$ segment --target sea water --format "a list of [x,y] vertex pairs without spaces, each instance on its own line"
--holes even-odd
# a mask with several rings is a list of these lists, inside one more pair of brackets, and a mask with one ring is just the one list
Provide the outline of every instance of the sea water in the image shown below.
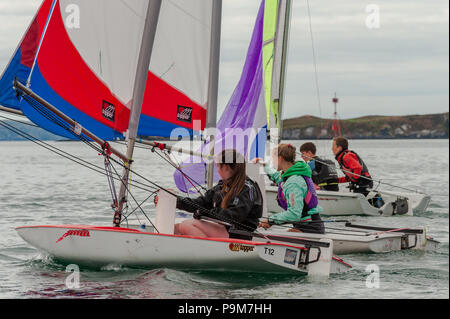
[[[158,269],[137,269],[116,265],[95,269],[80,268],[78,287],[70,287],[68,279],[73,273],[65,265],[38,251],[22,240],[14,229],[18,226],[56,224],[83,224],[108,226],[112,225],[111,194],[105,176],[29,142],[0,142],[0,298],[221,298],[231,299],[276,298],[296,299],[317,298],[449,298],[449,140],[351,140],[351,148],[358,152],[368,166],[373,177],[381,182],[429,193],[432,199],[427,211],[416,216],[372,217],[348,217],[355,222],[390,227],[427,227],[428,233],[441,243],[436,251],[421,252],[413,250],[382,254],[352,254],[339,256],[354,267],[350,272],[331,276],[328,280],[318,282],[303,276],[272,275],[243,272],[184,271],[164,268]],[[172,175],[174,170],[165,160],[149,150],[136,148],[134,171],[165,187],[175,188]],[[80,142],[48,142],[53,146],[103,168],[103,158],[94,150]],[[319,155],[332,158],[330,141],[317,141]],[[131,191],[140,204],[150,195],[148,191],[131,186]],[[155,217],[151,198],[141,205],[148,217]],[[138,209],[132,218],[135,223],[148,223],[143,213]],[[129,213],[138,205],[130,198]],[[303,141],[289,141],[298,148]],[[395,187],[382,184],[382,189],[395,189]],[[121,167],[115,163],[115,168],[120,175]],[[374,268],[377,284],[372,280]],[[124,145],[114,145],[124,151]]]

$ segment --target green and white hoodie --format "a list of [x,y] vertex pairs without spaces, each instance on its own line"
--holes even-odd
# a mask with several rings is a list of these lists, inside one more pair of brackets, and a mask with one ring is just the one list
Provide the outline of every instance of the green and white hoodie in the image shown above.
[[[278,185],[282,182],[282,190],[288,204],[287,210],[273,215],[269,217],[269,221],[278,224],[302,221],[310,218],[311,215],[320,213],[324,210],[319,206],[318,206],[308,211],[308,216],[302,218],[302,214],[304,206],[304,200],[308,192],[308,188],[305,179],[301,176],[305,176],[311,178],[312,172],[309,166],[303,161],[297,162],[285,172],[276,171],[272,166],[268,165],[265,166],[265,171],[269,178]],[[285,182],[282,181],[287,178]]]

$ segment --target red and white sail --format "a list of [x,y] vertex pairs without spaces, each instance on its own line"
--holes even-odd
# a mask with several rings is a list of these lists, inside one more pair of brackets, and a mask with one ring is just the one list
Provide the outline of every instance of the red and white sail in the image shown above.
[[[148,0],[46,0],[38,13],[39,33],[35,33],[35,28],[30,28],[19,48],[26,46],[35,48],[28,64],[28,80],[33,91],[95,134],[105,139],[121,138],[128,129],[137,66],[147,9],[149,5]],[[169,136],[177,128],[176,134],[190,135],[194,129],[201,130],[205,126],[208,97],[212,8],[212,1],[194,0],[173,0],[162,2],[143,103],[138,135],[145,136]],[[65,136],[68,134],[46,119],[29,104],[23,101],[18,107],[35,123],[52,132]],[[12,63],[5,72],[10,78],[20,72],[20,65]],[[11,86],[0,89],[12,90]]]

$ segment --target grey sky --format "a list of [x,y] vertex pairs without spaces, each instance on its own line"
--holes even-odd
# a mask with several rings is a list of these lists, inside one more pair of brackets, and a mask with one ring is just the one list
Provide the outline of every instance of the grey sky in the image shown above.
[[[336,91],[340,98],[339,111],[341,118],[356,117],[366,115],[398,115],[448,112],[448,90],[449,84],[448,43],[449,13],[448,0],[373,0],[369,1],[353,0],[328,1],[310,0],[312,22],[317,62],[321,108],[317,96],[308,14],[306,0],[294,0],[288,63],[284,119],[308,114],[330,118],[334,109],[330,100]],[[219,102],[219,115],[225,106],[240,76],[260,0],[224,0]],[[5,68],[17,45],[40,4],[42,0],[0,0],[0,73]],[[365,21],[369,14],[365,8],[370,4],[376,4],[380,10],[380,28],[369,29]]]

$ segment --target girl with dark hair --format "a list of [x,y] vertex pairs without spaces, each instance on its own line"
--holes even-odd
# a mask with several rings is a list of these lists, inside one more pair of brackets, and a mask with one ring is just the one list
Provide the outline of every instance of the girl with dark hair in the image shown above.
[[[216,186],[206,192],[204,196],[194,199],[178,197],[177,202],[177,208],[194,213],[194,219],[185,221],[175,226],[175,234],[203,237],[234,238],[251,239],[251,236],[242,236],[231,233],[234,230],[241,230],[249,232],[253,232],[257,227],[262,216],[263,206],[262,195],[258,184],[253,181],[246,176],[246,165],[244,157],[235,150],[225,150],[215,158],[215,160],[219,174],[222,178]],[[202,216],[208,217],[229,223],[232,226],[226,226],[209,221],[201,220]]]
[[[275,224],[293,223],[294,227],[291,231],[296,231],[322,234],[325,232],[323,223],[319,214],[323,210],[318,204],[318,200],[313,182],[311,181],[312,172],[309,166],[303,161],[296,161],[296,148],[289,144],[281,144],[272,152],[272,160],[274,167],[263,164],[270,179],[278,185],[278,194],[277,199],[279,204],[285,211],[275,214],[270,217],[265,221],[260,223],[260,226],[266,229]],[[257,162],[261,161],[258,158]]]

